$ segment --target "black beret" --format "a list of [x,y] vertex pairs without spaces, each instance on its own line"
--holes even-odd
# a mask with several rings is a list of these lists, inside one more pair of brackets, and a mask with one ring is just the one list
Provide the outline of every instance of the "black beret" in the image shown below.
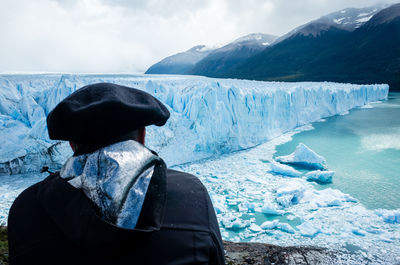
[[168,109],[159,101],[151,95],[141,90],[109,83],[99,83],[86,86],[79,89],[60,102],[49,114],[47,118],[47,124],[50,139],[57,140],[69,140],[81,143],[96,143],[107,142],[113,139],[129,133],[139,128],[154,124],[160,126],[164,125],[170,116]]

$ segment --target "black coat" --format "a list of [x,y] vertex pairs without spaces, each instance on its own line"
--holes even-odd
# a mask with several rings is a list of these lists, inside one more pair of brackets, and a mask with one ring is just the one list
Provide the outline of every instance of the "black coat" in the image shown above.
[[150,182],[141,213],[135,230],[122,229],[104,221],[90,200],[85,196],[81,190],[75,188],[55,174],[30,187],[20,194],[11,207],[8,221],[9,257],[10,265],[27,264],[53,265],[62,264],[158,264],[224,264],[224,252],[218,224],[212,204],[205,188],[197,178],[189,174],[172,170],[166,170],[164,165],[157,169],[165,174],[154,174]]

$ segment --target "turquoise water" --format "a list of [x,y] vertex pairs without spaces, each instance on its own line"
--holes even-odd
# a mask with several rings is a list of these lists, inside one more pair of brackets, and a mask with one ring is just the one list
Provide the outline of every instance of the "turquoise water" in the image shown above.
[[303,132],[293,136],[293,140],[277,147],[276,156],[285,155],[293,152],[298,143],[302,142],[318,153],[326,158],[328,169],[336,172],[332,184],[320,186],[321,189],[330,187],[338,189],[353,196],[369,209],[375,209],[379,208],[392,209],[400,208],[400,93],[390,93],[387,102],[371,104],[374,108],[364,108],[352,110],[348,115],[327,118],[325,122],[318,122],[313,124],[314,130]]

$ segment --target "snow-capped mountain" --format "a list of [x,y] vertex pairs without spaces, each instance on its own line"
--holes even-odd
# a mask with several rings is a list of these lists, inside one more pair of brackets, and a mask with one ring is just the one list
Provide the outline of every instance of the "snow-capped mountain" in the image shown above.
[[[393,90],[400,90],[400,4],[395,4],[380,11],[370,18],[365,15],[363,20],[369,20],[358,27],[358,22],[353,24],[353,31],[347,30],[331,24],[327,25],[326,30],[321,30],[321,24],[315,22],[310,24],[297,33],[275,44],[244,62],[224,77],[276,81],[319,81],[323,80],[364,84],[369,83],[388,83]],[[314,29],[319,31],[305,31],[315,25]],[[335,19],[331,15],[330,24]],[[343,14],[340,10],[337,14]],[[375,12],[373,8],[370,12]]]
[[190,70],[195,64],[206,56],[215,49],[204,45],[197,45],[186,51],[167,57],[159,62],[151,66],[146,72],[146,74],[187,74],[188,70]]
[[221,52],[230,51],[239,49],[244,46],[255,49],[261,49],[261,50],[270,45],[277,39],[277,36],[268,34],[258,33],[252,33],[239,38],[228,44],[218,49],[216,49],[212,52],[213,54]]
[[227,72],[231,69],[237,66],[237,64],[251,57],[260,52],[273,43],[277,38],[277,36],[267,34],[259,33],[253,33],[239,38],[232,42],[220,48],[213,51],[196,64],[190,72],[191,74],[200,75],[209,75],[215,73],[220,73]]
[[202,63],[198,69],[197,64],[205,59],[206,61],[224,58],[237,59],[246,59],[270,45],[277,39],[277,36],[259,33],[254,33],[242,37],[220,48],[212,48],[202,45],[196,46],[184,52],[170,56],[151,66],[145,73],[148,74],[199,74]]
[[348,8],[337,11],[321,17],[298,27],[286,34],[279,38],[275,43],[278,43],[292,36],[297,35],[302,35],[306,36],[310,35],[315,36],[319,35],[322,31],[326,31],[333,27],[339,29],[349,31],[353,31],[361,26],[371,19],[376,13],[388,6],[389,5],[380,4],[372,6],[363,8]]

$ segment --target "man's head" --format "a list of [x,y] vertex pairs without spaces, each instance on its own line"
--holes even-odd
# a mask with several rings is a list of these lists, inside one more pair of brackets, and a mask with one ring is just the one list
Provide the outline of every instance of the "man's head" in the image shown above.
[[169,117],[169,112],[163,104],[151,95],[143,91],[123,86],[107,83],[100,83],[86,86],[76,91],[59,103],[49,114],[47,118],[47,122],[50,139],[57,140],[66,140],[71,142],[71,146],[76,154],[88,153],[113,143],[130,139],[136,140],[144,144],[145,131],[144,127],[153,124],[160,126],[164,125]]

